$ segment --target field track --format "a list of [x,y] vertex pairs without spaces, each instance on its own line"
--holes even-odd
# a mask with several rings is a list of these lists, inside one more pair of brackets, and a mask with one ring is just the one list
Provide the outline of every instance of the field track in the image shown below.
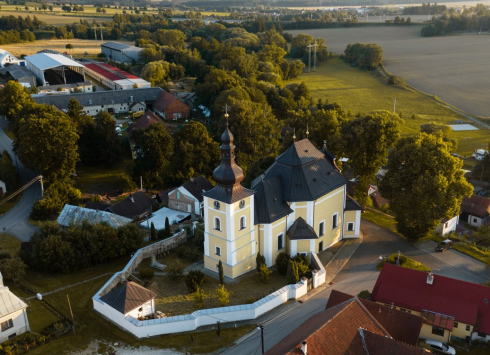
[[490,91],[490,82],[489,78],[490,68],[490,34],[473,34],[426,38],[420,37],[420,26],[409,27],[384,27],[329,29],[301,30],[289,31],[293,35],[300,33],[308,33],[316,37],[324,37],[329,50],[335,53],[342,53],[349,42],[376,43],[383,48],[384,66],[390,73],[407,78],[407,83],[424,92],[436,96],[471,115],[486,117],[490,116],[490,101],[487,96]]

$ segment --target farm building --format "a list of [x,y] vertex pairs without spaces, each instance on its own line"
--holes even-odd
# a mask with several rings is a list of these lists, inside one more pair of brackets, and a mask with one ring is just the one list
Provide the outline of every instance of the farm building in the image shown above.
[[160,88],[145,88],[141,89],[134,89],[122,91],[110,91],[83,93],[73,93],[62,95],[32,95],[33,99],[40,104],[54,105],[66,113],[68,108],[68,103],[71,98],[75,98],[83,106],[86,113],[93,116],[100,112],[105,110],[112,114],[117,113],[138,112],[142,112],[146,111],[148,105],[152,104],[158,97],[163,90]]
[[136,76],[128,73],[120,69],[105,63],[91,63],[85,65],[86,73],[109,88],[116,90],[126,90],[136,88],[144,88],[151,87],[151,83]]
[[143,50],[140,48],[125,44],[117,42],[107,42],[102,44],[101,45],[101,52],[107,57],[105,58],[111,59],[116,62],[127,62],[132,63],[133,61],[138,62],[139,60],[139,53]]
[[68,58],[62,55],[43,53],[27,56],[26,59],[27,68],[35,75],[40,86],[77,83],[78,82],[85,82],[85,74],[83,65]]
[[190,110],[189,106],[188,106],[171,94],[163,90],[160,95],[157,99],[153,105],[154,111],[160,115],[167,120],[183,118],[188,118],[190,115]]
[[7,51],[2,49],[0,49],[0,68],[2,68],[6,65],[13,64],[18,64],[19,60],[14,56]]
[[4,68],[0,70],[1,73],[6,73],[14,80],[23,86],[28,88],[32,87],[36,87],[36,78],[33,73],[29,71],[26,67],[17,65],[9,65]]
[[64,207],[57,220],[58,224],[63,227],[68,227],[71,225],[79,225],[87,221],[90,224],[104,223],[114,228],[121,227],[132,222],[132,220],[109,212],[80,207],[66,204]]
[[89,81],[77,83],[71,84],[64,84],[56,85],[42,86],[38,87],[38,94],[68,94],[74,92],[92,92],[93,88],[93,84]]

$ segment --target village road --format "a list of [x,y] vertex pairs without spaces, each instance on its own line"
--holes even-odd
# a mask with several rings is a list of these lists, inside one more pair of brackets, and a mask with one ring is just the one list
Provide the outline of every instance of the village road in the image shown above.
[[[363,220],[361,229],[364,236],[363,241],[337,276],[333,279],[333,285],[321,287],[312,291],[302,299],[303,303],[291,302],[284,312],[273,316],[267,314],[258,320],[264,327],[264,336],[265,352],[269,349],[310,317],[324,309],[332,289],[355,295],[364,290],[372,290],[379,274],[376,268],[380,255],[386,256],[398,251],[430,267],[436,275],[442,275],[467,281],[480,283],[490,280],[490,272],[488,268],[478,261],[470,260],[458,252],[452,250],[436,254],[432,243],[424,243],[418,246],[410,245],[397,235],[371,222]],[[226,354],[241,355],[257,355],[261,353],[260,330],[256,329],[238,341],[237,345],[225,352]]]
[[[41,197],[41,188],[39,183],[35,183],[29,187],[24,191],[20,200],[10,211],[0,216],[0,233],[6,233],[13,236],[22,241],[29,241],[33,234],[38,228],[28,223],[28,219],[34,202]],[[19,160],[15,156],[12,149],[12,140],[5,134],[4,129],[7,128],[7,121],[2,117],[0,117],[0,152],[8,151],[14,163],[17,167],[23,184],[27,183],[38,175],[35,171],[24,168]]]

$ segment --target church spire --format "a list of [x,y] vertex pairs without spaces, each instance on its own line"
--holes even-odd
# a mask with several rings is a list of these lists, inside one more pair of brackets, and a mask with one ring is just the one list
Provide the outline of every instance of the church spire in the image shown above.
[[221,141],[222,143],[220,147],[221,153],[221,164],[213,171],[213,178],[219,185],[233,187],[231,186],[239,185],[244,178],[242,169],[235,163],[235,147],[233,144],[234,138],[228,126],[228,105],[224,106],[225,111],[226,125],[225,130],[221,136]]

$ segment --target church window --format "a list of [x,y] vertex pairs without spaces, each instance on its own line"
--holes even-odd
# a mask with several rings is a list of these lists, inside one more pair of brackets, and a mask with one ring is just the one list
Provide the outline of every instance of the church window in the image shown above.
[[337,213],[333,215],[332,220],[332,229],[334,229],[338,227],[338,215]]
[[278,235],[277,239],[277,243],[278,247],[277,249],[278,251],[283,249],[284,247],[284,235],[283,233],[279,235]]
[[242,216],[240,219],[240,230],[242,230],[246,228],[246,221],[245,216]]
[[218,231],[221,231],[220,219],[217,217],[215,217],[214,220],[214,229]]
[[319,228],[319,235],[320,237],[324,235],[325,234],[324,231],[324,224],[325,224],[323,220],[321,223],[320,221]]
[[215,246],[215,253],[217,256],[221,256],[221,248],[217,246]]
[[350,231],[354,231],[354,223],[350,222],[347,224],[347,230]]

